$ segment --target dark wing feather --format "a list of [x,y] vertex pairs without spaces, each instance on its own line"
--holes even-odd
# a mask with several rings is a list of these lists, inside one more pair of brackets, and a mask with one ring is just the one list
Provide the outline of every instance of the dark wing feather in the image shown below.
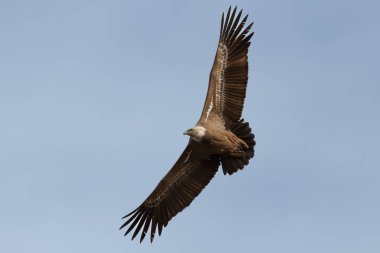
[[219,117],[224,124],[228,129],[232,129],[241,117],[246,93],[246,89],[248,78],[248,50],[253,32],[248,35],[253,23],[244,28],[248,17],[248,14],[240,21],[242,10],[236,15],[236,6],[232,12],[230,6],[225,21],[223,12],[222,19],[219,42],[213,66],[210,74],[208,91],[205,102],[200,121],[207,121],[215,117]]
[[219,159],[203,159],[195,154],[192,149],[190,142],[178,160],[164,178],[159,183],[155,189],[141,205],[123,218],[130,217],[119,229],[129,226],[125,234],[126,235],[135,228],[132,238],[133,240],[141,230],[140,243],[148,232],[150,226],[151,230],[150,237],[152,243],[157,229],[160,236],[163,227],[167,226],[168,222],[178,213],[185,209],[204,188],[214,176],[219,166]]

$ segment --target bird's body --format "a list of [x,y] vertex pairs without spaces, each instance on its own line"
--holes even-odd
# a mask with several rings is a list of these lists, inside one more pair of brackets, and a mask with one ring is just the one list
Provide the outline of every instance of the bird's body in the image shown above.
[[170,219],[187,207],[211,180],[221,164],[224,174],[230,175],[245,167],[254,155],[255,140],[249,124],[241,118],[244,102],[248,77],[248,50],[253,33],[247,34],[253,25],[244,26],[248,16],[240,20],[242,12],[236,13],[236,7],[232,12],[229,8],[225,21],[223,13],[219,41],[213,66],[210,73],[208,90],[202,113],[200,118],[194,127],[183,133],[190,136],[189,142],[182,154],[169,172],[163,177],[154,190],[140,206],[123,218],[130,217],[121,227],[129,226],[125,234],[127,234],[135,228],[132,239],[142,230],[140,241],[144,239],[150,227],[150,236],[152,242],[157,229],[160,235],[163,227],[167,226]]
[[241,157],[244,153],[244,149],[249,148],[247,144],[228,129],[205,122],[205,123],[200,124],[193,128],[189,129],[191,132],[187,134],[191,137],[192,141],[191,146],[200,153],[207,158],[212,155],[217,155],[229,157]]

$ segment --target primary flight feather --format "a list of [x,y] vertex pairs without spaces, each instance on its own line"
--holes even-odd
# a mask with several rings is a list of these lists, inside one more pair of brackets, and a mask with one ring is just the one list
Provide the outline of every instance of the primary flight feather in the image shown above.
[[249,124],[241,118],[245,99],[248,76],[248,50],[253,32],[249,33],[253,23],[246,26],[248,15],[241,19],[242,11],[236,12],[236,6],[232,11],[230,6],[225,19],[223,13],[222,17],[219,41],[215,58],[210,74],[208,90],[202,113],[200,118],[194,127],[183,133],[190,136],[189,142],[182,154],[172,168],[162,179],[154,190],[141,205],[123,218],[128,218],[120,228],[128,226],[125,236],[134,229],[132,239],[136,237],[141,230],[140,242],[144,239],[150,228],[150,239],[152,243],[157,230],[160,236],[162,230],[175,215],[185,209],[213,178],[221,164],[223,173],[231,175],[244,167],[254,155],[255,140]]

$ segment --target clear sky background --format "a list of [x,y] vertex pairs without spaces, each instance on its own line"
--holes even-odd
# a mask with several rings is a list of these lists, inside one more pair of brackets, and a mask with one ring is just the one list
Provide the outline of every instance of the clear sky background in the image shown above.
[[[313,252],[380,253],[380,133],[380,22],[378,1],[323,0],[319,1],[107,1],[17,1],[0,0],[0,252],[72,253],[125,252]],[[220,171],[211,183],[191,205],[171,221],[154,243],[132,241],[117,229],[122,223],[121,217],[135,208],[143,201],[174,163],[189,140],[181,133],[196,123],[202,109],[219,33],[220,17],[230,4],[237,5],[255,21],[253,42],[249,53],[250,71],[244,116],[251,124],[257,136],[256,156],[247,168],[232,176],[224,176]]]

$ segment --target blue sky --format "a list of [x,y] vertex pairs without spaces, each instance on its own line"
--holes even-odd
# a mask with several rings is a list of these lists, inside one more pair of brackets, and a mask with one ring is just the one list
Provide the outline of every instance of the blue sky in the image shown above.
[[[380,252],[380,222],[380,158],[379,109],[380,19],[378,13],[380,5],[377,1],[191,1],[2,1],[0,8],[0,252],[7,252],[221,252]],[[181,133],[195,124],[200,114],[207,89],[208,76],[216,49],[221,14],[231,4],[236,4],[255,21],[253,42],[249,53],[250,71],[244,118],[250,122],[257,136],[256,156],[246,169],[232,176],[217,175],[191,206],[174,218],[153,244],[132,241],[117,229],[122,223],[120,218],[140,204],[177,159],[188,141]]]

